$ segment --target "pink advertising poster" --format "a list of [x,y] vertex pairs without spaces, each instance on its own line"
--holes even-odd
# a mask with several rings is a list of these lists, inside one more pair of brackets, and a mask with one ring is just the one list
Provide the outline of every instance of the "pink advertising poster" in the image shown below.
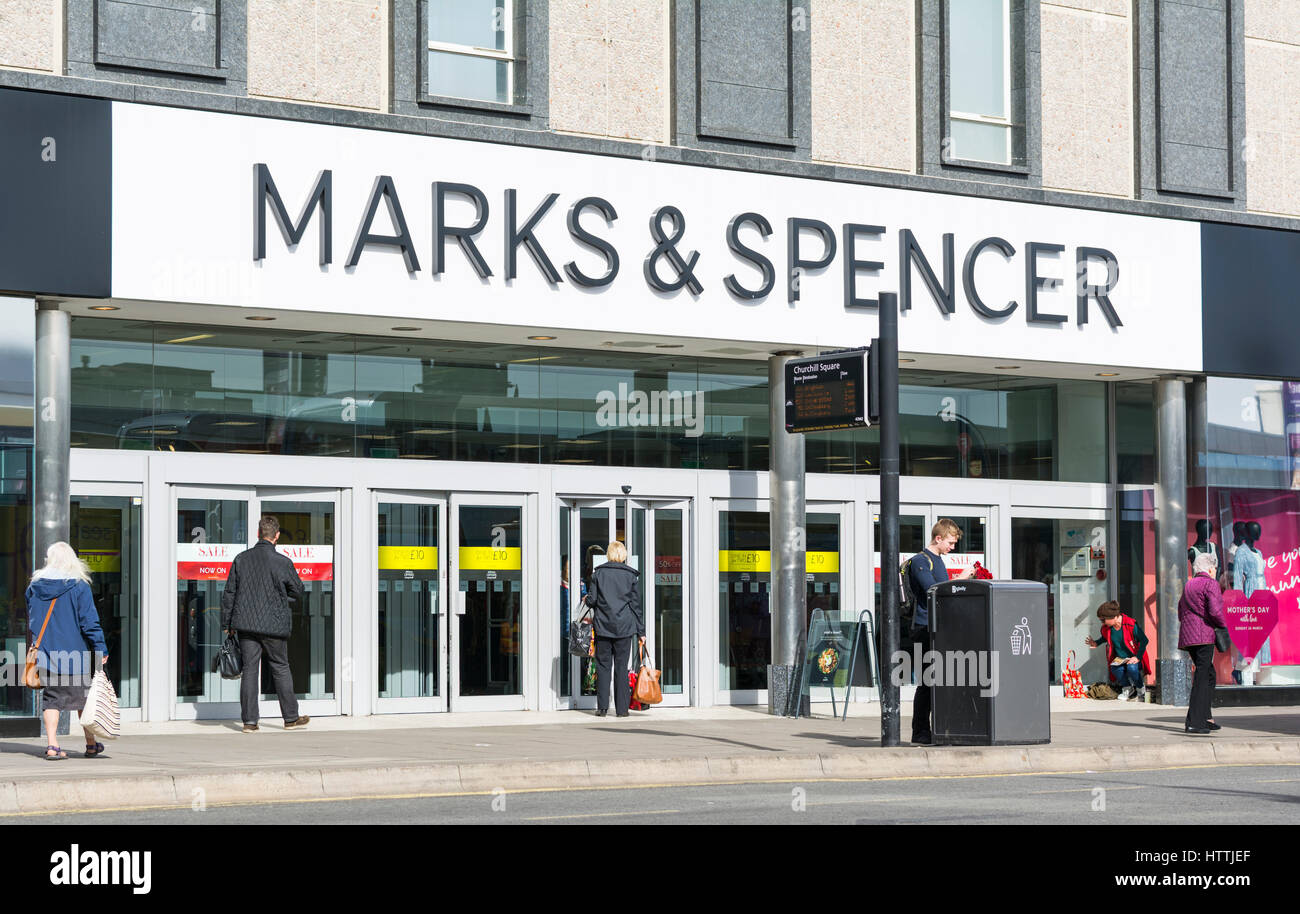
[[1278,615],[1278,600],[1268,589],[1255,590],[1248,598],[1243,591],[1229,590],[1224,593],[1224,610],[1232,643],[1244,658],[1251,659],[1257,657],[1276,626]]
[[[1259,539],[1253,544],[1261,560],[1264,587],[1277,600],[1275,610],[1263,600],[1258,607],[1262,612],[1252,614],[1260,625],[1248,636],[1244,630],[1233,637],[1234,642],[1249,637],[1252,643],[1261,636],[1263,625],[1272,629],[1262,635],[1268,641],[1262,657],[1265,665],[1300,665],[1300,506],[1300,493],[1292,491],[1212,489],[1210,503],[1227,507],[1219,516],[1229,515],[1232,521],[1259,524]],[[1231,527],[1224,517],[1227,545],[1232,544]],[[1243,591],[1257,590],[1247,581]],[[1236,589],[1236,582],[1228,580],[1229,589]]]

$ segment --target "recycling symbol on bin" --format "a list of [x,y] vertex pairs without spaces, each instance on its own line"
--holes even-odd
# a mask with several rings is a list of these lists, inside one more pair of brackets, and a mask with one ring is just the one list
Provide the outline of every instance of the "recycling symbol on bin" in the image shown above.
[[1022,617],[1021,622],[1012,629],[1010,640],[1013,656],[1031,655],[1032,637],[1026,617]]

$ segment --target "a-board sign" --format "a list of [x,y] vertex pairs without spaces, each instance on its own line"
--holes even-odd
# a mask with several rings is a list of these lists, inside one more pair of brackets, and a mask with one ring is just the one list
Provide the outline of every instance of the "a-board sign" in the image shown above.
[[798,433],[864,427],[868,425],[867,412],[868,390],[867,371],[868,349],[864,347],[807,358],[791,359],[785,366],[785,424],[787,432]]

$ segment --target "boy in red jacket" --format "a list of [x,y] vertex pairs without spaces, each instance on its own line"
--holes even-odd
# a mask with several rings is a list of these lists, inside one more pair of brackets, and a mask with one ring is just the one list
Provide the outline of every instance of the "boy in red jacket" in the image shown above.
[[1102,623],[1101,641],[1088,636],[1085,641],[1090,648],[1095,648],[1105,641],[1111,680],[1122,701],[1134,700],[1145,701],[1145,677],[1152,671],[1146,650],[1149,640],[1133,618],[1123,614],[1117,601],[1109,601],[1099,607],[1097,614]]

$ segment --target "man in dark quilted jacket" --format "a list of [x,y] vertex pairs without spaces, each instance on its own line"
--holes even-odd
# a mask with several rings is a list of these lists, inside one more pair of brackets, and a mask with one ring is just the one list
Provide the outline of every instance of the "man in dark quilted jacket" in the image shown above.
[[222,598],[222,626],[225,631],[237,631],[242,655],[241,701],[243,733],[258,731],[259,670],[264,652],[270,668],[286,729],[301,728],[309,722],[308,716],[299,716],[286,646],[292,625],[289,602],[301,599],[303,586],[291,560],[277,551],[275,545],[281,535],[278,520],[272,516],[263,516],[258,525],[258,543],[233,559]]

